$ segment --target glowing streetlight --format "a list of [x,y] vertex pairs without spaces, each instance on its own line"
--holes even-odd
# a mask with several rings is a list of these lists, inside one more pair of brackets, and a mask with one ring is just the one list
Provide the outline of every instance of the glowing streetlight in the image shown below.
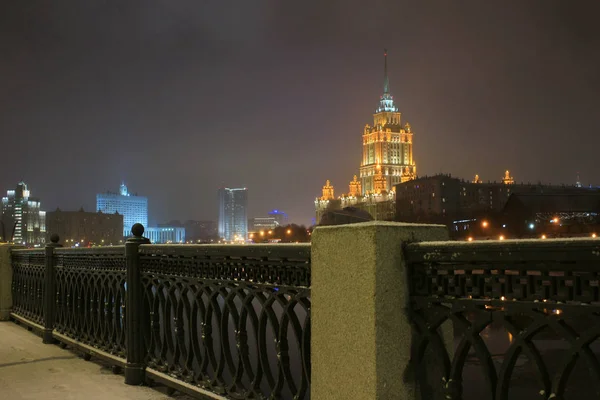
[[489,224],[488,223],[487,221],[483,221],[482,224],[481,224],[483,228],[487,228]]
[[596,238],[597,237],[596,233],[593,233],[592,236],[592,238]]
[[504,240],[505,239],[503,235],[500,235],[499,238],[499,240]]
[[270,229],[268,232],[269,235],[272,235],[272,231]]
[[286,233],[289,235],[292,233],[291,229],[288,229]]
[[264,236],[265,232],[264,231],[260,231],[260,235],[263,236]]
[[466,239],[470,242],[473,241],[473,237],[468,237],[468,239]]
[[544,233],[541,237],[541,239],[546,239],[546,235]]

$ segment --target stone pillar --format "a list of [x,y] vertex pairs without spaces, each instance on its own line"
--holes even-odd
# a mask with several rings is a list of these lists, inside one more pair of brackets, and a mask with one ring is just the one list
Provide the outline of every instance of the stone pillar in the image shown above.
[[370,400],[383,399],[414,400],[417,395],[415,385],[411,379],[403,379],[407,374],[411,350],[411,328],[406,309],[408,302],[408,291],[407,278],[403,255],[403,243],[418,241],[448,240],[448,232],[445,226],[372,221],[366,223],[318,227],[312,235],[311,312],[311,398],[315,400]]
[[10,253],[12,246],[8,244],[0,244],[0,321],[4,321],[9,320],[10,314],[12,307],[12,291],[11,287],[12,283],[12,276],[11,253]]

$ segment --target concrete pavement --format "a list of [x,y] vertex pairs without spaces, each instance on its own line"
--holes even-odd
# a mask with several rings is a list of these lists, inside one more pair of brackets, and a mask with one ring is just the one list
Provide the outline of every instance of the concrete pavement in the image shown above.
[[109,365],[100,363],[96,360],[85,361],[77,354],[67,349],[62,349],[56,345],[45,345],[39,336],[9,321],[0,323],[0,398],[7,400],[36,400],[40,399],[51,400],[99,400],[103,399],[126,400],[163,400],[175,398],[179,400],[186,400],[192,398],[176,393],[173,397],[165,394],[166,389],[162,387],[157,390],[147,387],[125,385],[123,375],[114,375]]

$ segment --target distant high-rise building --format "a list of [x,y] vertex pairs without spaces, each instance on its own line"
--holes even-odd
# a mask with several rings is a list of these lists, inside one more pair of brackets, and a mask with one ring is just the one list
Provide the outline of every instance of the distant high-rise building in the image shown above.
[[413,159],[413,133],[407,121],[402,127],[401,115],[390,92],[387,70],[387,51],[384,51],[384,81],[383,94],[380,99],[379,106],[375,112],[373,126],[366,125],[363,132],[363,155],[360,170],[360,184],[363,194],[387,192],[393,190],[394,185],[403,182],[414,179],[416,175],[416,165]]
[[123,215],[118,213],[110,214],[105,214],[101,212],[85,212],[82,208],[78,211],[63,211],[57,208],[56,211],[48,212],[46,217],[47,221],[47,236],[54,234],[58,234],[61,242],[68,246],[72,246],[77,245],[81,246],[98,245],[117,245],[122,242],[123,236]]
[[395,208],[395,185],[412,180],[416,178],[416,164],[413,158],[413,139],[414,133],[409,123],[402,121],[401,114],[390,91],[387,67],[387,51],[384,49],[384,74],[383,93],[380,97],[378,106],[373,115],[373,125],[365,124],[362,135],[362,158],[358,176],[354,175],[353,180],[349,182],[348,191],[340,196],[334,198],[334,188],[329,179],[323,189],[323,196],[316,198],[315,203],[317,218],[317,223],[326,211],[352,206],[367,211],[377,220],[390,220],[394,218]]
[[21,181],[18,184],[15,190],[7,190],[7,196],[2,198],[2,223],[6,237],[1,240],[10,241],[14,229],[13,242],[29,246],[40,246],[45,243],[46,225],[46,212],[40,210],[40,200],[32,197],[26,183]]
[[97,194],[97,205],[96,209],[106,214],[113,214],[117,212],[123,216],[123,236],[130,236],[131,227],[136,223],[141,223],[144,227],[148,227],[148,201],[147,197],[133,195],[129,193],[126,185],[122,183],[118,194],[109,192],[100,194]]
[[246,241],[248,232],[247,203],[248,200],[246,188],[222,188],[218,190],[219,202],[219,214],[218,233],[220,237],[228,241]]

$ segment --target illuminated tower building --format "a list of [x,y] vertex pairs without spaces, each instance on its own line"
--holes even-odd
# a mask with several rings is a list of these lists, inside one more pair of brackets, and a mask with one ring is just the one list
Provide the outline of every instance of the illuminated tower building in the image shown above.
[[117,212],[123,216],[123,237],[131,236],[131,227],[136,223],[141,223],[144,227],[148,228],[148,197],[133,195],[128,191],[126,184],[122,183],[119,189],[119,193],[113,193],[109,192],[105,193],[97,194],[96,199],[96,211],[100,211],[105,214],[113,214]]
[[219,212],[218,231],[219,237],[227,241],[233,241],[244,242],[248,237],[248,219],[247,214],[248,196],[246,188],[220,188],[218,192],[219,200]]
[[31,246],[40,246],[45,243],[46,223],[46,212],[40,210],[40,200],[30,196],[30,192],[25,182],[19,182],[15,190],[7,190],[7,196],[2,198],[1,220],[3,229],[0,233],[0,236],[4,236],[0,240],[7,241],[11,240],[17,244]]
[[389,192],[395,184],[414,179],[416,175],[416,166],[413,160],[412,146],[413,142],[413,133],[408,122],[402,128],[401,114],[395,105],[389,89],[389,80],[387,72],[387,51],[384,51],[384,79],[383,94],[380,99],[379,106],[373,116],[374,120],[373,126],[366,125],[363,134],[363,152],[360,170],[360,177],[363,194]]
[[352,206],[369,212],[375,220],[394,220],[396,209],[395,204],[396,194],[394,188],[396,184],[409,181],[416,178],[416,165],[413,159],[413,133],[408,122],[402,125],[401,114],[395,105],[393,97],[390,93],[390,88],[387,67],[387,51],[384,51],[384,78],[383,93],[380,99],[378,107],[373,115],[373,126],[365,125],[362,136],[363,149],[359,177],[355,176],[349,185],[349,192],[334,199],[333,187],[328,180],[323,189],[323,196],[315,199],[316,221],[318,222],[325,211]]

